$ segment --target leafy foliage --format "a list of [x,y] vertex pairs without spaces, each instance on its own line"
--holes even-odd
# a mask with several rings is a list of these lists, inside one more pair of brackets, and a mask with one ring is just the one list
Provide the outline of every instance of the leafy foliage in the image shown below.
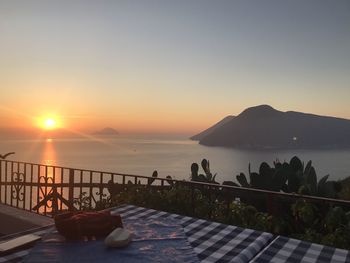
[[[164,185],[160,185],[157,170],[152,175],[144,185],[139,182],[134,184],[129,181],[126,185],[109,182],[108,190],[110,194],[97,203],[95,209],[99,209],[124,204],[130,204],[188,216],[206,219],[247,228],[260,230],[341,248],[350,249],[350,212],[343,207],[322,203],[312,203],[301,198],[294,202],[281,199],[273,200],[274,211],[267,208],[270,201],[264,197],[256,195],[244,196],[231,189],[222,188],[220,185],[212,186],[205,184],[191,184],[186,181],[173,181],[169,175],[163,181]],[[266,162],[260,165],[259,173],[251,172],[249,166],[249,182],[243,173],[237,176],[237,180],[242,187],[264,189],[272,191],[280,191],[309,194],[327,197],[336,197],[340,189],[336,182],[328,180],[328,175],[317,181],[316,173],[310,161],[305,167],[298,157],[293,157],[289,163],[276,161],[271,168]],[[191,165],[191,181],[210,183],[216,183],[216,174],[212,174],[210,170],[209,161],[203,159],[200,166],[205,173],[199,175],[199,166],[196,162]],[[90,198],[82,196],[77,204],[90,210]],[[227,181],[223,185],[239,186],[235,182]]]
[[315,169],[310,160],[305,167],[299,158],[295,156],[289,162],[284,162],[282,163],[278,161],[274,162],[274,167],[270,167],[265,161],[260,166],[259,173],[251,172],[250,165],[248,169],[250,182],[249,183],[244,173],[241,173],[235,177],[242,187],[248,187],[279,192],[281,191],[289,193],[300,193],[300,194],[317,196],[331,198],[337,198],[338,194],[341,190],[341,184],[338,182],[328,180],[329,175],[323,176],[317,183],[317,177]]
[[199,167],[197,163],[192,163],[191,168],[191,181],[201,182],[208,183],[213,183],[218,184],[215,179],[217,174],[215,174],[213,175],[210,170],[210,165],[208,160],[204,159],[201,162],[201,166],[204,172],[204,174],[198,174],[199,170]]

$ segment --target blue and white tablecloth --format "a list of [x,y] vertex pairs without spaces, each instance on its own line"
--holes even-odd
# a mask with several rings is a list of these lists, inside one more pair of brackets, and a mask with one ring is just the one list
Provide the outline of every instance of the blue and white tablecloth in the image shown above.
[[[274,238],[272,234],[208,221],[144,208],[130,205],[125,205],[112,209],[113,213],[120,213],[122,217],[126,222],[134,220],[141,223],[145,220],[160,219],[165,222],[170,221],[179,221],[190,245],[201,262],[288,262],[349,262],[350,254],[348,250],[343,250],[279,236]],[[19,262],[30,252],[30,248],[22,251],[18,251],[12,254],[0,257],[0,262]],[[31,232],[42,235],[48,232],[46,228]],[[115,262],[119,262],[116,258]]]
[[190,243],[198,257],[203,262],[235,262],[239,263],[248,262],[264,247],[269,243],[273,236],[272,234],[223,224],[190,217],[186,217],[150,209],[149,209],[127,205],[116,209],[114,211],[121,214],[123,218],[142,220],[152,218],[167,218],[179,220]]
[[285,237],[279,236],[272,241],[269,245],[252,260],[252,262],[261,263],[266,263],[270,262],[275,263],[289,262],[293,263],[296,262],[319,263],[326,263],[330,262],[335,263],[339,263],[350,262],[350,254],[348,250],[339,249],[335,248],[312,243],[295,239]]

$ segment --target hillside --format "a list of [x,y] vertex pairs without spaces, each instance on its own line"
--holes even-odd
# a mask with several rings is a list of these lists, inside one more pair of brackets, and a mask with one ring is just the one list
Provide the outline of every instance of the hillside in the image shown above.
[[226,117],[217,123],[207,129],[203,131],[198,134],[195,135],[190,138],[192,140],[198,141],[202,139],[207,136],[215,130],[228,122],[234,118],[234,116],[230,116],[232,115]]
[[254,107],[248,108],[236,117],[216,129],[207,135],[202,137],[199,141],[200,144],[210,146],[218,146],[242,148],[255,148],[259,149],[276,148],[350,148],[350,120],[291,111],[284,112],[276,110],[267,104]]

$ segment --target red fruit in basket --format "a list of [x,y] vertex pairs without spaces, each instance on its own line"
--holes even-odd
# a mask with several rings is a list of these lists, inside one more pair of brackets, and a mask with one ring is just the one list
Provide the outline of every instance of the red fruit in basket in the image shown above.
[[54,219],[57,231],[68,239],[79,239],[84,236],[94,236],[98,237],[107,235],[117,227],[123,227],[121,216],[116,214],[111,215],[110,211],[99,211],[97,212],[69,212],[57,215],[56,215]]

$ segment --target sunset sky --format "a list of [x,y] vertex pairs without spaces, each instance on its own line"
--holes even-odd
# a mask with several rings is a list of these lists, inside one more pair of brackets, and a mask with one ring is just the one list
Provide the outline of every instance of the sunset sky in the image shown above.
[[62,128],[77,130],[92,130],[110,126],[124,132],[165,132],[192,134],[206,128],[226,116],[239,114],[244,108],[260,104],[269,104],[278,109],[299,111],[350,118],[350,1],[295,0],[217,1],[149,1],[26,1],[2,0],[0,4],[0,127],[36,127],[42,118],[53,117]]

